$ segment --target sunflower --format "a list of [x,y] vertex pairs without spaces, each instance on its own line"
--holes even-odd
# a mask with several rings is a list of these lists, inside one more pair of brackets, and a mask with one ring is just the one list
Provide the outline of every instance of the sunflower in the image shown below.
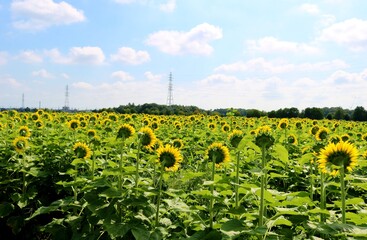
[[319,159],[318,161],[320,170],[325,173],[329,173],[334,176],[338,174],[339,170],[337,169],[341,167],[348,171],[352,171],[355,166],[357,165],[358,151],[354,145],[348,142],[341,141],[336,144],[332,143],[329,144],[324,148],[320,151]]
[[224,132],[229,132],[231,129],[230,125],[226,123],[227,124],[222,125],[221,130]]
[[216,167],[220,167],[225,164],[227,164],[230,160],[230,156],[228,148],[220,143],[214,143],[210,145],[207,150],[206,153],[207,156],[209,161],[213,161],[215,158],[215,163]]
[[90,129],[90,131],[89,129],[87,133],[88,137],[92,138],[96,136],[97,134],[96,130],[92,129]]
[[18,131],[19,135],[23,137],[27,137],[26,138],[30,137],[31,133],[28,127],[29,126],[21,126]]
[[74,144],[73,149],[75,154],[77,158],[80,158],[87,159],[91,157],[91,152],[90,148],[84,143],[78,142]]
[[42,120],[37,120],[35,123],[35,125],[38,126],[36,127],[40,129],[44,127],[44,124]]
[[37,113],[33,113],[31,116],[31,118],[33,121],[37,121],[40,117],[41,116]]
[[263,147],[267,149],[271,147],[274,143],[275,139],[274,138],[271,134],[271,129],[269,126],[265,125],[258,128],[256,130],[255,144],[260,147]]
[[172,143],[173,146],[179,149],[182,149],[184,145],[183,141],[182,140],[177,138],[178,139],[174,139]]
[[278,128],[281,129],[285,129],[287,128],[289,124],[289,120],[287,118],[283,118],[279,121],[278,126]]
[[79,126],[80,125],[80,121],[75,119],[72,120],[71,119],[68,123],[68,125],[72,130],[76,130]]
[[327,139],[329,131],[328,129],[324,127],[320,127],[316,133],[315,136],[316,140],[321,141],[325,140],[326,139]]
[[228,139],[231,146],[235,148],[237,148],[243,137],[243,132],[240,130],[235,130],[230,134],[228,135]]
[[342,141],[346,142],[347,141],[351,138],[350,137],[348,134],[343,134],[341,137]]
[[367,133],[366,133],[361,136],[362,140],[367,141]]
[[157,140],[155,135],[152,129],[148,127],[144,127],[139,130],[139,137],[141,142],[141,146],[143,146],[147,148],[152,148]]
[[342,141],[341,137],[338,135],[333,135],[335,136],[330,136],[328,142],[331,143],[337,144],[338,142]]
[[130,137],[135,133],[135,129],[129,124],[122,124],[119,128],[117,135],[117,138],[121,138],[126,139]]
[[158,163],[159,163],[164,167],[166,171],[170,171],[175,172],[177,171],[183,158],[178,149],[168,144],[165,146],[161,146],[163,147],[158,148],[157,152],[158,156]]
[[297,137],[293,134],[290,134],[287,139],[289,141],[287,142],[293,145],[297,145],[298,143]]
[[209,122],[208,127],[210,130],[215,130],[216,126],[214,123],[210,123]]
[[319,129],[319,126],[315,125],[310,129],[310,134],[315,135]]
[[28,141],[26,137],[21,136],[16,138],[15,138],[13,142],[13,147],[14,145],[15,149],[18,153],[21,153],[25,151],[28,146]]

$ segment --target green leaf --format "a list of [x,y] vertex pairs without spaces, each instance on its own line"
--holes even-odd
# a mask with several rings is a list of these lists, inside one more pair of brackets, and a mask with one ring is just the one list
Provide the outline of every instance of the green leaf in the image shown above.
[[131,229],[133,236],[134,236],[136,240],[145,240],[149,239],[150,235],[150,233],[146,228],[140,227],[134,227]]
[[116,238],[118,237],[122,237],[126,235],[126,234],[130,229],[130,225],[129,225],[125,223],[112,223],[114,224],[108,223],[104,223],[103,225],[105,229],[111,237]]
[[232,219],[224,223],[221,227],[221,231],[226,235],[233,238],[241,234],[241,230],[242,232],[244,229],[244,225],[243,227],[242,222],[236,219]]
[[2,218],[8,216],[14,209],[14,205],[10,203],[5,202],[5,203],[0,204],[0,218]]
[[272,148],[273,152],[274,150],[273,156],[278,159],[285,164],[287,164],[289,161],[288,156],[288,152],[286,148],[282,145],[278,144],[275,144]]
[[276,219],[274,220],[269,220],[266,225],[267,225],[269,229],[270,228],[274,226],[284,225],[288,226],[292,226],[293,225],[292,222],[287,219],[284,218],[284,216],[281,216]]

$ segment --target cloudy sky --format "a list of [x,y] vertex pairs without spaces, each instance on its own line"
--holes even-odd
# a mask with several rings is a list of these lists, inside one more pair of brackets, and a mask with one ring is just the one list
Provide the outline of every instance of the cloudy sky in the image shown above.
[[69,86],[69,103],[71,108],[88,109],[111,107],[133,103],[137,104],[150,103],[167,104],[169,72],[173,74],[173,98],[176,105],[194,105],[204,109],[227,108],[254,108],[267,111],[288,107],[296,107],[301,110],[307,107],[340,107],[352,109],[367,104],[367,0],[320,0],[316,1],[286,0],[271,1],[267,0],[87,0],[0,0],[0,107],[21,107],[23,93],[25,107],[32,107],[61,108],[65,103],[65,87]]

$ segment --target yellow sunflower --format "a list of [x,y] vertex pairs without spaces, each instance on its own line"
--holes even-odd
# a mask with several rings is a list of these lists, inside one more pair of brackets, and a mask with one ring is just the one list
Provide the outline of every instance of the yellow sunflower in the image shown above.
[[93,138],[97,135],[97,134],[96,130],[92,129],[90,129],[90,131],[89,129],[87,133],[88,137]]
[[334,176],[338,174],[339,170],[337,170],[341,167],[350,172],[357,164],[358,155],[358,151],[354,145],[348,142],[341,141],[335,144],[331,143],[324,148],[320,151],[319,159],[318,161],[320,170],[325,173],[328,173]]
[[229,125],[228,124],[224,124],[221,129],[223,132],[229,132],[231,129]]
[[316,133],[315,136],[316,140],[321,141],[325,140],[326,139],[327,139],[329,131],[328,129],[324,127],[320,127]]
[[297,145],[298,143],[297,137],[293,134],[290,134],[288,137],[288,143],[292,144],[293,145]]
[[25,151],[28,146],[28,141],[26,137],[21,136],[16,138],[15,138],[13,142],[13,147],[14,145],[15,149],[18,153],[21,153]]
[[228,135],[228,139],[231,146],[235,148],[237,148],[243,137],[243,132],[240,130],[235,130],[230,134]]
[[287,128],[289,124],[289,120],[287,118],[283,118],[279,121],[278,126],[278,128],[281,129],[285,129]]
[[180,149],[182,149],[184,145],[184,144],[182,140],[177,138],[178,139],[175,139],[172,141],[172,145],[177,148]]
[[29,136],[30,138],[31,133],[28,127],[29,126],[21,126],[18,131],[20,136],[28,138]]
[[175,172],[177,171],[183,158],[179,150],[171,145],[167,144],[166,146],[158,148],[157,152],[158,156],[158,163],[159,163],[164,167],[166,171],[170,171]]
[[209,122],[208,127],[210,130],[215,130],[216,126],[214,123],[210,123]]
[[134,126],[133,128],[130,124],[122,124],[119,128],[117,135],[117,138],[121,138],[126,139],[132,136],[135,132]]
[[80,158],[87,159],[91,157],[91,152],[90,148],[84,143],[78,142],[74,144],[73,149],[74,152],[77,158]]
[[216,167],[220,167],[230,162],[230,158],[229,149],[221,143],[212,143],[208,148],[206,152],[206,155],[209,161],[211,161],[215,160],[215,163]]
[[139,135],[141,146],[143,146],[147,148],[152,148],[157,140],[157,139],[152,129],[148,127],[144,127],[139,130]]
[[72,120],[71,119],[68,123],[68,125],[72,130],[76,130],[79,126],[80,125],[80,121],[75,119]]
[[367,141],[367,133],[366,133],[361,136],[362,140]]

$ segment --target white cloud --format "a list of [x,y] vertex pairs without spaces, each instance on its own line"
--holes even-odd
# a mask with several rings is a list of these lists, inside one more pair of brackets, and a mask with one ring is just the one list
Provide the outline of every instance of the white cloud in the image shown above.
[[86,19],[82,11],[75,8],[71,5],[64,1],[57,3],[52,0],[14,0],[11,4],[11,9],[13,16],[14,20],[13,24],[15,28],[21,29],[36,30],[40,30],[56,25],[65,25],[83,21]]
[[163,84],[157,81],[143,80],[144,81],[139,80],[137,81],[119,81],[111,83],[93,84],[82,82],[78,82],[71,85],[74,88],[79,90],[74,92],[76,92],[75,98],[79,99],[83,99],[83,103],[88,104],[84,106],[83,105],[75,106],[79,108],[87,108],[92,105],[94,108],[113,107],[130,103],[140,104],[149,103],[157,103],[164,104],[166,100],[166,94],[162,95],[162,92],[166,93],[166,84]]
[[34,71],[32,72],[32,76],[34,76],[44,78],[51,78],[54,76],[46,70],[44,69],[40,69],[42,70]]
[[208,43],[214,40],[221,39],[223,35],[222,34],[222,29],[216,26],[211,25],[207,23],[202,24],[198,25],[187,32],[171,31],[159,31],[148,36],[146,43],[148,45],[157,47],[162,52],[173,55],[191,54],[198,55],[210,55],[213,51],[213,47]]
[[42,56],[38,54],[33,51],[29,50],[25,51],[23,51],[16,57],[23,61],[27,63],[39,63],[43,61],[43,60]]
[[319,9],[318,5],[314,4],[306,3],[304,4],[303,4],[299,7],[300,11],[313,15],[316,15],[320,13],[320,9]]
[[75,82],[77,83],[73,83],[72,86],[75,88],[87,90],[90,90],[94,88],[93,85],[90,84],[85,82]]
[[328,42],[334,42],[341,45],[345,46],[349,49],[355,51],[367,50],[367,21],[359,19],[353,18],[344,21],[336,23],[322,30],[318,40]]
[[168,0],[166,3],[162,4],[159,5],[159,9],[164,12],[168,12],[169,13],[174,11],[176,7],[176,0]]
[[8,59],[8,54],[6,52],[0,51],[0,65],[3,65],[7,63]]
[[18,88],[22,86],[22,84],[20,82],[13,78],[9,76],[4,76],[6,77],[2,76],[4,77],[0,77],[0,84],[5,87],[5,86],[9,86],[14,88]]
[[223,64],[213,70],[220,72],[255,72],[273,74],[277,74],[298,71],[326,71],[338,69],[343,69],[349,67],[343,60],[337,59],[330,61],[319,62],[313,63],[303,63],[299,64],[289,63],[285,61],[281,60],[277,60],[269,61],[262,58],[257,58],[246,61],[239,61],[234,63],[228,64]]
[[311,55],[315,54],[319,54],[321,51],[320,49],[316,47],[309,44],[301,43],[286,41],[282,41],[277,39],[273,37],[265,37],[258,40],[250,40],[246,41],[247,49],[250,51],[252,51],[264,53],[282,53],[305,54]]
[[159,81],[161,80],[163,76],[160,74],[153,74],[152,72],[148,71],[149,72],[145,72],[144,75],[147,79],[149,81]]
[[93,47],[87,46],[85,47],[74,47],[70,49],[67,55],[62,55],[59,51],[58,49],[53,49],[45,51],[45,55],[51,58],[52,61],[56,63],[63,64],[84,64],[99,65],[104,63],[105,57],[103,51],[98,47]]
[[121,47],[123,48],[119,48],[117,53],[111,55],[111,60],[114,61],[120,61],[129,64],[134,65],[138,65],[149,61],[150,60],[150,56],[148,52],[144,51],[137,51],[131,48],[127,47]]
[[62,73],[61,76],[65,79],[70,79],[70,76],[68,74],[64,73]]
[[111,77],[120,79],[122,81],[129,81],[134,80],[134,77],[129,74],[129,73],[122,71],[115,71],[117,72],[113,72],[111,75]]

